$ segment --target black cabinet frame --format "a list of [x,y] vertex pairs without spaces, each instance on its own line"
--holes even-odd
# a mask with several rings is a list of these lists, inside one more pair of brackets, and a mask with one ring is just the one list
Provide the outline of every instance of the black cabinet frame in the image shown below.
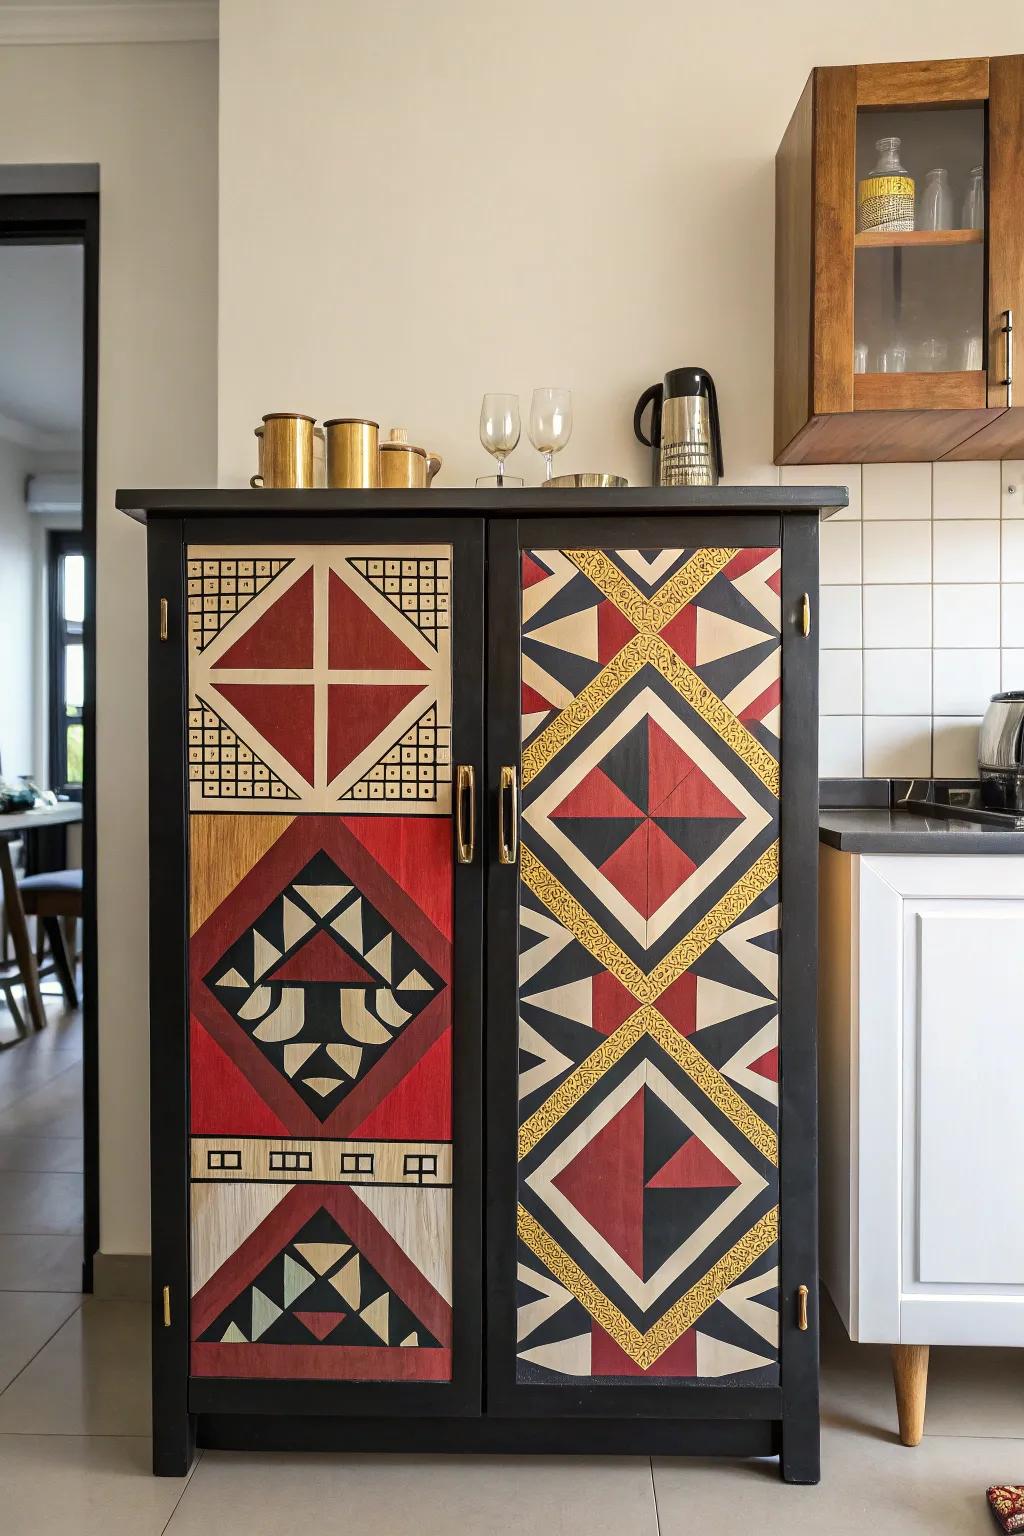
[[[818,1475],[817,1174],[816,1123],[817,719],[817,536],[819,512],[845,505],[844,490],[721,488],[705,491],[534,492],[122,492],[117,504],[149,524],[151,945],[154,1471],[182,1476],[198,1444],[228,1448],[646,1452],[780,1456],[782,1475],[792,1482],[816,1482]],[[424,541],[453,544],[453,762],[475,763],[480,785],[476,857],[469,867],[456,864],[455,1091],[454,1383],[416,1384],[190,1380],[188,1374],[187,788],[185,763],[186,659],[182,622],[185,548],[192,543]],[[498,766],[519,761],[519,552],[528,543],[553,547],[606,546],[625,540],[632,547],[779,544],[782,548],[782,703],[780,1083],[781,1386],[769,1388],[615,1386],[517,1387],[514,1381],[515,1044],[518,871],[496,862]],[[809,1289],[809,1327],[799,1328],[798,1287]],[[805,594],[813,617],[810,638],[802,634]]]

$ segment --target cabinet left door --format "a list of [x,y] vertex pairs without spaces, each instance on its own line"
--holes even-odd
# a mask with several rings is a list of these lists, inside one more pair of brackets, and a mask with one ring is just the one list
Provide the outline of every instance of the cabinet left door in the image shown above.
[[296,537],[289,523],[184,528],[182,617],[187,818],[187,1160],[189,1241],[188,1404],[192,1412],[479,1413],[479,1212],[480,864],[455,859],[453,768],[479,765],[482,602],[480,528],[471,521],[331,525],[330,542]]

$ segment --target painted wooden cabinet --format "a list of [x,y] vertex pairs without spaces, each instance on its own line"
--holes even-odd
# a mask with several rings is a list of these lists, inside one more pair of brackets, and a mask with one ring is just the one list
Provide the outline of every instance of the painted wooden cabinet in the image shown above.
[[[821,849],[822,1276],[852,1339],[914,1349],[935,1345],[1024,1346],[1024,1242],[1018,1221],[1001,1219],[1020,1207],[1024,1130],[1005,1093],[1024,1071],[1020,1000],[1024,986],[1024,879],[1019,858],[990,856],[871,856]],[[927,1359],[917,1373],[918,1430],[923,1416]]]
[[601,493],[124,493],[150,524],[151,661],[154,1397],[156,1470],[182,1473],[195,1443],[226,1446],[705,1451],[780,1455],[787,1478],[817,1479],[814,970],[816,835],[816,544],[819,507],[841,505],[843,491],[722,489]]
[[1024,193],[1024,55],[841,66],[813,70],[776,156],[775,373],[775,462],[781,464],[1013,458],[1024,452],[1024,398],[1013,377],[1013,333],[1024,312],[1024,248],[1019,211]]

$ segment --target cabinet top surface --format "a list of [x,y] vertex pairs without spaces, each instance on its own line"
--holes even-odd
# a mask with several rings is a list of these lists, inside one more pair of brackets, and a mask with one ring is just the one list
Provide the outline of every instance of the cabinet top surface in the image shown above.
[[128,489],[116,491],[115,506],[140,523],[159,518],[243,517],[285,513],[318,516],[393,514],[409,517],[455,515],[536,517],[593,516],[604,514],[775,513],[819,510],[824,518],[847,506],[848,492],[846,486],[718,486],[714,487],[597,489],[537,488],[510,490],[438,487],[424,490],[250,489]]
[[895,809],[862,807],[846,809],[822,809],[819,818],[819,841],[843,852],[882,855],[958,854],[1019,855],[1024,853],[1024,833],[994,825],[952,820],[941,817],[931,818]]

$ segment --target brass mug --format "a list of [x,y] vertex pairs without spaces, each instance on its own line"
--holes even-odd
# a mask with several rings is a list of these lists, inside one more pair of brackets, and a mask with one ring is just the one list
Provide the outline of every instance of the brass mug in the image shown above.
[[310,488],[314,486],[314,417],[296,413],[271,413],[264,416],[262,429],[256,429],[259,446],[259,473],[250,479],[250,486],[270,488]]
[[333,488],[377,488],[380,483],[380,462],[378,448],[379,423],[368,420],[344,418],[336,418],[324,422],[326,438],[326,484]]
[[443,464],[440,456],[408,442],[405,428],[392,428],[388,441],[380,445],[380,483],[382,487],[396,489],[427,488]]

